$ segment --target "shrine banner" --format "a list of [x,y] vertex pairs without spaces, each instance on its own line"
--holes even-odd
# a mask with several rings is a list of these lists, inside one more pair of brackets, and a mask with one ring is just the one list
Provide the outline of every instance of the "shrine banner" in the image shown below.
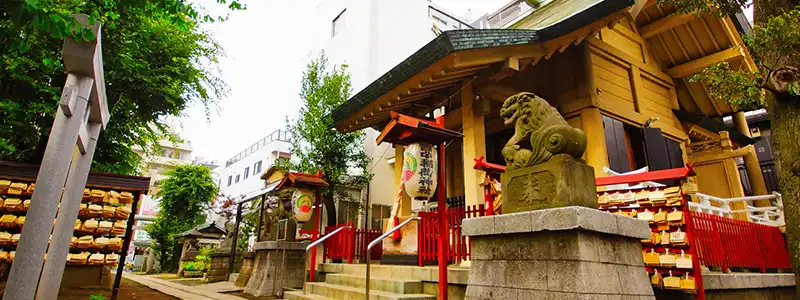
[[435,147],[427,143],[414,143],[407,146],[404,152],[403,166],[401,177],[406,192],[412,199],[420,201],[428,200],[432,197],[436,190],[437,184],[436,178],[438,169],[438,161]]
[[292,204],[293,214],[296,222],[301,223],[307,222],[311,219],[313,212],[313,206],[314,202],[313,191],[304,189],[296,189],[292,196]]

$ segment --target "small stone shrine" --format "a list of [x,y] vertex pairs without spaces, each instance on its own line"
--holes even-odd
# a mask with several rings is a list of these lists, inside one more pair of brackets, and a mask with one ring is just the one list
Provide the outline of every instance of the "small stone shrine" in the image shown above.
[[472,238],[472,264],[469,275],[466,299],[607,299],[613,298],[655,299],[643,262],[640,240],[650,237],[648,222],[596,210],[596,190],[593,169],[580,159],[586,147],[586,137],[583,131],[570,127],[556,110],[543,99],[529,93],[521,93],[507,98],[500,112],[507,124],[515,124],[515,133],[502,150],[507,164],[502,179],[505,190],[503,209],[504,214],[463,220],[463,234]]

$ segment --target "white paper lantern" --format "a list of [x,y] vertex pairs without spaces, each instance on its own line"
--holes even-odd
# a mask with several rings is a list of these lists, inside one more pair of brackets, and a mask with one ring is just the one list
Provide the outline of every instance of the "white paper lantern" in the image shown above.
[[313,191],[309,190],[301,189],[296,189],[292,196],[292,206],[294,217],[296,222],[301,223],[307,222],[311,219],[313,212],[314,199],[313,195]]
[[433,145],[426,143],[415,143],[407,146],[404,152],[403,168],[402,170],[401,179],[404,185],[406,193],[413,199],[421,201],[429,200],[436,191],[437,183],[438,160],[436,150]]

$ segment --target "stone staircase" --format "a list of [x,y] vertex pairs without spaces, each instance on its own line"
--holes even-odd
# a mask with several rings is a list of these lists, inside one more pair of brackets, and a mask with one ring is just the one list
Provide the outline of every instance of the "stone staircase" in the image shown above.
[[[438,276],[438,271],[434,268],[426,267],[377,265],[372,265],[370,281],[370,299],[389,300],[401,299],[408,300],[435,300],[437,296],[430,294],[425,295],[423,281],[429,281]],[[366,266],[359,264],[322,264],[320,268],[321,272],[326,274],[324,282],[307,282],[305,288],[306,294],[301,291],[291,291],[284,294],[284,299],[365,299],[365,274]]]

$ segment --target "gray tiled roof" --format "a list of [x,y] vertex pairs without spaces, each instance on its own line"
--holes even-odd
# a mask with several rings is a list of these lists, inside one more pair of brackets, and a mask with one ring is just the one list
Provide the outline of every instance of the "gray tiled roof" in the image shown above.
[[567,17],[540,29],[489,29],[453,30],[444,32],[345,102],[334,110],[331,115],[334,125],[340,122],[350,115],[357,112],[367,105],[408,79],[449,54],[466,50],[527,44],[545,41],[564,35],[632,5],[634,0],[599,0],[595,4],[586,6],[570,5],[572,3],[589,3],[585,1],[555,0],[551,4],[563,5],[562,9],[572,10]]

